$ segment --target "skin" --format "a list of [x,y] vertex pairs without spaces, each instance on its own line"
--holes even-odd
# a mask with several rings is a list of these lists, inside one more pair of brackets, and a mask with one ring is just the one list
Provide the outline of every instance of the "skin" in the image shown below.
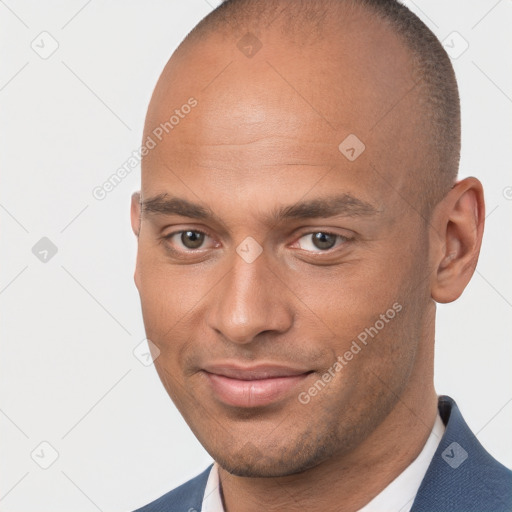
[[[391,31],[364,17],[304,49],[288,43],[277,30],[258,34],[264,47],[250,60],[236,48],[237,38],[211,36],[177,51],[161,76],[149,108],[144,138],[193,95],[199,103],[144,159],[141,191],[132,196],[131,223],[139,242],[135,281],[139,290],[146,333],[161,353],[154,362],[162,383],[198,439],[217,462],[226,511],[297,510],[358,510],[373,498],[416,458],[429,435],[437,413],[437,398],[433,383],[435,303],[457,300],[471,278],[477,262],[484,222],[483,188],[477,178],[462,179],[450,189],[427,218],[421,212],[422,191],[418,189],[418,173],[432,172],[431,152],[425,142],[424,121],[410,114],[419,100],[414,91],[406,95],[413,83],[409,55]],[[202,370],[207,363],[224,362],[282,364],[313,372],[286,398],[264,407],[240,408],[229,406],[216,398]],[[272,220],[271,213],[277,208],[315,199],[324,204],[333,194],[348,194],[371,205],[375,213]],[[309,389],[350,348],[352,341],[397,302],[403,309],[307,404],[299,403],[298,394]],[[216,217],[199,219],[184,215],[141,212],[140,204],[161,194],[181,198],[211,210]],[[343,156],[337,146],[351,132],[365,143],[366,150],[352,163]],[[199,249],[184,247],[179,234],[167,240],[163,236],[196,228],[208,233]],[[250,235],[263,250],[251,264],[243,260],[235,250]],[[313,246],[311,234],[320,232],[338,235],[335,247],[326,251]],[[333,56],[333,45],[341,50]]]

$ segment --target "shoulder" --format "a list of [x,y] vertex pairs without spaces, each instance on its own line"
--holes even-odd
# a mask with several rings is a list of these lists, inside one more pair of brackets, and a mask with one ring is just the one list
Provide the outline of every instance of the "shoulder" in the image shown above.
[[512,512],[512,471],[497,461],[485,450],[464,420],[454,400],[442,395],[439,399],[439,410],[446,427],[443,437],[424,478],[410,512],[420,512],[445,510],[465,512]]
[[136,510],[135,512],[200,512],[205,488],[212,465],[210,465],[206,470],[194,478],[190,480],[173,490],[165,494],[156,500]]

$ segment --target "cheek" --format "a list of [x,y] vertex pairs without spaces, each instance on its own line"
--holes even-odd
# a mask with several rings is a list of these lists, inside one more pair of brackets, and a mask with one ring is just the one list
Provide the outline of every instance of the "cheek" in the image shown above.
[[171,265],[162,254],[163,251],[151,249],[144,252],[138,260],[139,282],[139,291],[143,318],[147,336],[154,343],[158,346],[162,353],[176,352],[178,347],[185,344],[194,335],[194,330],[199,325],[192,320],[197,317],[197,312],[201,310],[208,299],[209,294],[214,292],[216,280],[212,273],[193,265]]
[[179,274],[176,270],[172,271],[170,266],[165,264],[159,254],[160,249],[139,245],[139,254],[137,262],[139,291],[144,322],[148,338],[159,346],[165,333],[171,329],[173,325],[177,323],[184,312],[182,305],[182,299],[185,294],[182,287]]
[[290,286],[297,298],[299,298],[302,310],[315,317],[319,327],[323,326],[329,330],[333,336],[348,340],[357,336],[360,332],[374,324],[379,318],[381,314],[385,315],[391,309],[389,316],[394,316],[393,304],[402,300],[404,296],[404,286],[403,277],[397,274],[396,269],[392,268],[394,275],[387,271],[387,262],[382,259],[366,259],[329,268],[317,268],[301,273],[300,280],[297,276],[289,278]]
[[366,367],[368,372],[372,371],[398,386],[398,381],[407,377],[412,365],[421,335],[421,306],[428,297],[422,285],[425,281],[418,270],[425,256],[423,246],[412,240],[409,246],[390,243],[386,246],[381,243],[378,251],[369,251],[356,261],[341,265],[303,272],[300,279],[289,277],[295,293],[307,307],[301,306],[320,330],[329,335],[330,341],[317,339],[335,358],[346,354],[348,381],[353,382],[359,380],[358,372]]

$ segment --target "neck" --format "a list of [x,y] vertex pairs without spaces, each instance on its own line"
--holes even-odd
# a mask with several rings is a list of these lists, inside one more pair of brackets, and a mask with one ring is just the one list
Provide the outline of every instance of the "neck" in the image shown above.
[[417,361],[408,386],[384,421],[357,447],[349,453],[333,456],[317,466],[299,474],[275,478],[251,478],[234,476],[219,467],[219,475],[226,512],[253,512],[281,510],[296,511],[313,510],[355,512],[368,503],[410,465],[422,450],[432,430],[437,414],[437,397],[433,384],[433,345],[434,333],[431,331],[431,343],[422,343],[417,356]]

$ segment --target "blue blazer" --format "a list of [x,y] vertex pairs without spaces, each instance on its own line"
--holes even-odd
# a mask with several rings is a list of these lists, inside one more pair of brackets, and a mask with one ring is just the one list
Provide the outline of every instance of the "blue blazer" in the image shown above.
[[[447,396],[440,396],[438,405],[441,417],[446,427],[445,432],[436,451],[419,489],[410,512],[512,512],[512,472],[494,459],[482,446],[466,424],[454,400]],[[205,488],[212,464],[204,472],[135,512],[200,512]]]

